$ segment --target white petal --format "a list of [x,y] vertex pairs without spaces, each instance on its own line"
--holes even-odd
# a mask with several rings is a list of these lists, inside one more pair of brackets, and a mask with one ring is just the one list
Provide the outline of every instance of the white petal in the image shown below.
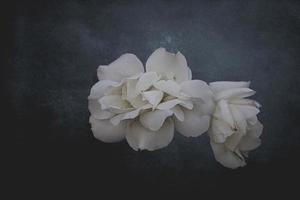
[[239,81],[235,82],[227,81],[216,81],[218,82],[213,82],[208,85],[211,87],[211,88],[215,93],[230,89],[235,88],[249,88],[250,82],[245,82]]
[[128,100],[133,107],[135,108],[139,108],[149,103],[145,100],[144,101],[142,95],[139,95],[134,98]]
[[91,116],[89,122],[91,123],[91,127],[94,137],[104,142],[117,142],[122,140],[125,136],[125,132],[126,124],[125,122],[121,122],[118,126],[113,126],[115,125],[111,124],[109,120],[98,120]]
[[158,76],[156,72],[147,72],[143,74],[142,75],[138,81],[136,86],[136,90],[140,92],[140,91],[144,91],[150,88],[154,83],[158,81],[160,77]]
[[153,91],[149,91],[143,92],[143,96],[149,103],[153,105],[153,108],[155,108],[161,101],[163,97],[163,92],[161,91],[155,90],[151,90]]
[[203,115],[211,115],[215,110],[216,106],[214,101],[212,100],[214,99],[208,99],[205,101],[199,101],[193,102],[194,108],[195,106],[199,113],[201,113]]
[[231,127],[234,127],[234,120],[230,109],[227,101],[222,99],[222,100],[219,101],[217,105],[219,109],[221,119],[228,123]]
[[253,126],[247,131],[247,135],[244,136],[241,140],[239,144],[239,149],[242,151],[248,151],[256,149],[261,143],[261,141],[259,138],[259,137],[262,133],[263,129],[263,126],[258,120],[257,123]]
[[235,154],[231,151],[225,148],[224,144],[218,144],[211,141],[211,146],[216,160],[221,164],[226,167],[233,169],[244,166],[246,165],[245,161],[242,158]]
[[118,125],[122,120],[129,119],[133,119],[137,117],[142,109],[142,108],[138,109],[137,109],[130,112],[124,113],[117,115],[114,117],[110,119],[110,122],[114,125]]
[[210,135],[214,142],[219,143],[224,143],[227,137],[228,137],[234,133],[234,132],[229,124],[221,120],[215,119],[213,118],[211,122],[211,126],[209,131]]
[[126,82],[126,90],[127,88],[126,95],[127,95],[126,99],[129,100],[138,96],[139,93],[137,92],[136,87],[138,80],[134,79],[128,79]]
[[173,113],[172,111],[164,110],[154,110],[156,111],[152,111],[146,112],[140,115],[140,121],[141,123],[144,127],[153,131],[158,131],[156,130],[160,129],[164,122],[166,118],[172,115]]
[[145,128],[141,125],[139,121],[135,121],[131,123],[128,124],[128,126],[126,134],[126,138],[129,145],[135,150],[147,150],[151,151],[159,149],[165,147],[172,141],[174,133],[174,124],[172,120],[173,119],[167,119],[161,128],[155,132]]
[[156,82],[153,84],[155,88],[175,97],[179,96],[180,94],[180,85],[174,81],[170,80],[164,81],[166,80],[163,80]]
[[236,132],[226,139],[225,145],[226,147],[227,148],[232,151],[235,151],[240,142],[242,137],[243,137],[243,134],[238,131],[236,131]]
[[247,122],[245,118],[241,112],[236,108],[235,107],[230,105],[230,109],[234,120],[235,121],[234,128],[242,134],[244,135],[246,134]]
[[212,97],[212,92],[209,86],[204,81],[198,80],[188,80],[190,81],[185,81],[180,84],[181,88],[181,92],[189,96],[189,97],[198,98],[199,98],[205,101],[205,100],[213,98]]
[[218,101],[222,99],[228,99],[239,98],[243,98],[251,96],[255,94],[255,91],[248,88],[232,88],[234,89],[225,90],[215,94],[215,100]]
[[189,137],[196,137],[202,134],[208,130],[210,121],[210,116],[206,115],[201,115],[196,111],[198,110],[185,110],[184,113],[184,120],[182,121],[175,119],[175,126],[177,131],[183,135]]
[[237,105],[233,104],[230,106],[233,106],[239,110],[245,118],[246,119],[250,119],[255,116],[259,113],[259,108],[258,110],[255,106],[241,105]]
[[128,54],[124,54],[116,60],[110,64],[106,66],[99,66],[98,70],[97,71],[98,79],[101,80],[107,80],[120,81],[126,78],[140,73],[144,73],[144,68],[142,63],[141,62],[135,55],[126,53]]
[[258,108],[262,106],[257,102],[251,99],[233,99],[228,103],[237,105],[241,105],[256,106],[254,107]]
[[174,99],[172,100],[166,101],[162,103],[160,103],[157,107],[157,109],[162,110],[168,110],[176,106],[177,104],[182,103],[182,101],[178,99]]
[[181,102],[179,104],[189,110],[192,110],[194,107],[193,102],[188,100],[181,100]]
[[99,81],[95,84],[92,86],[90,94],[88,98],[89,99],[98,99],[102,97],[105,93],[108,87],[113,86],[118,84],[118,82],[107,80],[103,80],[105,81]]
[[172,108],[171,109],[171,110],[174,114],[176,118],[180,121],[184,121],[184,113],[182,109],[181,110],[180,106],[176,105],[178,106],[176,106]]
[[250,130],[247,131],[247,135],[251,135],[250,136],[258,138],[262,133],[263,129],[263,125],[258,121],[257,122],[254,126],[252,126]]
[[190,80],[191,80],[191,71],[187,64],[185,57],[179,52],[177,54],[173,54],[168,52],[163,48],[158,48],[160,49],[155,50],[152,54],[148,59],[146,63],[146,71],[148,72],[153,71],[151,72],[156,72],[164,78],[174,80],[179,83],[183,81]]
[[104,109],[108,109],[112,107],[115,108],[121,109],[125,109],[130,108],[130,106],[128,102],[122,99],[120,95],[107,95],[109,96],[105,96],[100,99],[99,100],[100,105],[101,103],[101,108]]
[[88,106],[89,110],[91,114],[92,115],[97,119],[107,119],[112,118],[110,117],[114,116],[114,114],[106,110],[102,110],[101,107],[101,106],[97,99],[89,99]]

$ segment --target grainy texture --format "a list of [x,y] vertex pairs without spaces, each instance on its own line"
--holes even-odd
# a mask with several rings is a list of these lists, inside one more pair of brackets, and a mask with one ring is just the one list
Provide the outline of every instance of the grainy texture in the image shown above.
[[[6,34],[9,38],[4,56],[6,61],[1,80],[4,84],[5,97],[9,110],[9,119],[14,123],[8,123],[18,150],[18,166],[26,166],[30,169],[37,163],[44,163],[36,170],[55,171],[66,173],[73,178],[87,172],[92,177],[98,177],[102,188],[131,186],[126,180],[131,179],[134,187],[147,191],[148,185],[158,191],[162,190],[203,192],[232,190],[232,183],[240,193],[253,186],[252,190],[256,192],[273,192],[288,186],[278,183],[287,182],[293,178],[299,178],[299,172],[295,171],[298,158],[300,138],[299,127],[300,95],[299,91],[300,83],[299,49],[300,39],[300,3],[295,1],[112,1],[52,1],[48,3],[37,1],[13,2],[8,13]],[[250,153],[247,167],[233,171],[225,169],[215,161],[206,135],[196,138],[186,138],[178,134],[168,147],[154,152],[135,152],[124,141],[116,144],[105,144],[93,138],[88,121],[87,97],[91,87],[96,81],[96,69],[99,64],[108,64],[124,53],[129,52],[136,54],[144,63],[152,52],[158,47],[164,47],[173,52],[180,51],[185,55],[192,70],[194,79],[201,79],[208,82],[222,80],[236,81],[240,80],[251,81],[251,87],[258,92],[253,98],[263,105],[259,117],[264,125],[261,147]],[[278,184],[271,181],[276,175]],[[245,187],[241,184],[247,179]],[[79,171],[90,167],[91,170]]]

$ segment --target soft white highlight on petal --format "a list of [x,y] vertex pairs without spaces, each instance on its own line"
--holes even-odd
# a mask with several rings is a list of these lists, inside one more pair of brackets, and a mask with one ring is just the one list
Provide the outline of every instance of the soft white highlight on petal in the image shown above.
[[114,107],[112,108],[125,109],[130,108],[130,106],[128,102],[122,99],[120,95],[108,95],[110,96],[105,96],[98,100],[100,104],[102,109],[108,109]]
[[213,118],[211,124],[210,130],[209,131],[210,135],[212,138],[214,142],[219,143],[223,143],[225,142],[227,137],[228,137],[234,133],[234,131],[228,123],[222,120],[216,119]]
[[177,99],[173,99],[173,100],[166,101],[162,103],[160,103],[157,107],[157,109],[162,110],[168,110],[174,107],[178,104],[183,103],[181,100]]
[[208,130],[210,121],[210,116],[206,115],[204,115],[204,116],[198,113],[194,110],[190,111],[191,110],[184,110],[184,120],[182,121],[175,119],[175,126],[177,131],[183,135],[189,137],[195,137],[199,136]]
[[151,72],[156,72],[160,75],[165,79],[173,80],[179,83],[183,81],[190,80],[191,80],[192,76],[191,75],[191,71],[187,64],[185,57],[179,52],[177,54],[173,54],[168,52],[163,48],[158,48],[160,49],[155,50],[152,54],[148,59],[146,63],[146,71],[148,72],[153,71]]
[[150,104],[146,104],[148,105],[145,105],[141,107],[140,108],[126,113],[122,113],[117,115],[110,119],[110,121],[113,125],[117,125],[121,122],[120,121],[128,119],[133,119],[137,117],[140,113],[142,110],[151,108],[152,106]]
[[161,101],[163,97],[163,92],[161,91],[156,90],[152,90],[152,91],[143,92],[143,97],[154,107],[152,108],[156,108],[156,107]]
[[156,82],[153,84],[155,88],[175,97],[179,96],[180,94],[180,85],[174,81],[170,80],[164,81],[166,80],[163,80]]
[[181,90],[182,93],[189,96],[190,97],[203,99],[201,100],[205,101],[208,99],[212,98],[212,92],[209,86],[204,81],[198,80],[188,80],[190,81],[185,81],[180,84]]
[[114,117],[114,113],[110,113],[112,112],[106,110],[102,110],[101,107],[100,102],[99,104],[98,100],[94,99],[90,99],[88,105],[89,110],[91,114],[91,115],[97,119],[108,119],[112,117],[113,115]]
[[118,84],[117,82],[108,80],[103,80],[105,81],[99,81],[95,84],[92,86],[90,94],[88,98],[89,99],[98,99],[105,95],[106,90],[109,86],[113,86]]
[[133,54],[132,54],[126,53],[128,54],[124,54],[116,60],[110,64],[106,66],[99,66],[98,70],[97,71],[98,79],[100,80],[104,80],[121,81],[125,78],[141,73],[144,73],[144,69],[143,65],[139,59]]
[[139,94],[139,95],[133,98],[128,100],[131,105],[135,108],[137,109],[149,103],[145,100],[144,101],[142,95]]
[[174,114],[177,119],[182,122],[183,120],[184,122],[184,113],[182,109],[181,110],[180,106],[176,105],[178,106],[176,106],[172,108],[171,109],[171,110]]
[[129,123],[127,129],[126,134],[126,138],[129,145],[135,150],[147,150],[151,151],[159,149],[165,147],[172,141],[174,133],[174,124],[172,120],[173,119],[167,119],[161,128],[155,132],[145,128],[139,121],[136,121]]
[[139,92],[144,91],[150,88],[154,83],[158,81],[160,77],[158,76],[156,72],[147,72],[143,74],[142,75],[138,81],[136,85],[136,90]]
[[245,119],[249,119],[255,116],[259,113],[259,108],[258,110],[255,106],[241,105],[232,104],[231,106],[235,107],[237,109],[241,112]]
[[173,113],[172,111],[166,110],[154,110],[156,111],[152,111],[146,112],[140,115],[140,121],[141,123],[144,127],[153,131],[158,131],[156,130],[160,129],[164,122],[166,118],[172,115]]
[[218,93],[216,93],[215,98],[216,101],[218,101],[222,99],[239,98],[243,98],[251,96],[255,94],[255,91],[248,88],[232,88],[234,89],[230,89],[222,91]]
[[219,81],[215,82],[211,82],[209,85],[211,88],[215,93],[230,89],[237,88],[248,88],[250,84],[250,82],[245,82],[239,81],[235,82],[229,81]]
[[91,125],[91,127],[94,137],[104,142],[116,142],[120,141],[125,138],[125,133],[126,123],[121,122],[118,126],[113,126],[115,125],[111,124],[109,120],[98,120],[91,116],[89,121]]
[[227,101],[222,99],[218,104],[219,111],[220,115],[220,117],[232,127],[236,126],[234,124],[234,120],[230,109]]
[[229,168],[233,169],[244,166],[246,165],[245,161],[235,153],[226,149],[226,147],[222,144],[215,143],[211,141],[211,146],[213,150],[214,154],[216,160],[224,166]]
[[137,90],[136,91],[136,86],[138,81],[135,79],[130,79],[126,81],[126,99],[129,100],[134,98],[138,96],[139,94]]

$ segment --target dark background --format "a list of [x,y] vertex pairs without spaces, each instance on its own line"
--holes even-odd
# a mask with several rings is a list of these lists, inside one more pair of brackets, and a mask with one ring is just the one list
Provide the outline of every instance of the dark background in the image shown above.
[[[13,144],[7,148],[9,169],[9,185],[13,190],[12,194],[40,193],[47,195],[62,191],[72,194],[81,192],[85,195],[95,192],[101,198],[105,193],[113,196],[121,193],[142,198],[160,192],[170,195],[180,193],[189,195],[196,194],[198,199],[205,195],[221,195],[229,198],[249,196],[258,197],[263,194],[270,196],[297,194],[300,167],[298,163],[300,138],[299,127],[300,96],[299,92],[300,78],[299,54],[300,34],[300,1],[114,1],[68,1],[10,1],[2,5],[1,30],[2,65],[1,70],[2,110],[3,136],[13,136]],[[259,117],[264,125],[261,147],[251,153],[246,167],[235,170],[226,169],[214,160],[207,135],[197,138],[186,138],[178,134],[168,147],[152,152],[136,152],[129,147],[125,141],[113,144],[107,144],[93,138],[88,121],[87,97],[91,87],[96,81],[96,70],[99,64],[108,64],[124,53],[129,52],[136,54],[144,63],[152,52],[158,47],[164,47],[173,52],[180,51],[185,55],[192,70],[194,79],[201,79],[208,82],[222,80],[236,81],[241,80],[252,82],[251,87],[258,92],[253,98],[263,105]],[[87,188],[90,192],[84,193],[82,188]]]

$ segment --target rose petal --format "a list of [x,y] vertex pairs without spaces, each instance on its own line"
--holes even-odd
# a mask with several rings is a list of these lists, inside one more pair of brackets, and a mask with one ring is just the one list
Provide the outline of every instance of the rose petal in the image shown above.
[[226,149],[226,147],[222,144],[215,143],[212,141],[210,142],[214,155],[215,159],[221,164],[226,167],[233,169],[244,166],[246,165],[245,161],[231,151]]
[[182,109],[181,110],[180,106],[176,105],[178,106],[176,106],[172,108],[171,109],[171,110],[174,114],[176,118],[180,121],[184,121],[184,113]]
[[198,80],[188,80],[190,81],[185,81],[180,84],[181,90],[181,92],[190,97],[197,98],[199,98],[205,101],[212,98],[212,92],[209,86],[204,81]]
[[174,133],[174,124],[172,120],[173,119],[167,119],[161,128],[155,132],[145,128],[142,125],[139,121],[135,121],[129,124],[126,133],[126,138],[129,145],[135,150],[147,150],[151,151],[159,149],[165,147],[172,141]]
[[258,120],[257,123],[248,130],[246,135],[242,138],[239,144],[239,149],[242,151],[248,151],[256,149],[261,143],[261,139],[260,141],[259,137],[262,133],[263,130],[263,126]]
[[162,110],[168,110],[176,106],[178,104],[183,102],[178,99],[174,99],[172,100],[166,101],[162,103],[160,103],[157,107],[157,109]]
[[100,105],[101,105],[102,110],[111,108],[124,109],[131,108],[130,104],[126,101],[122,99],[120,95],[107,95],[109,96],[105,96],[100,99],[99,100]]
[[111,124],[109,120],[98,120],[91,116],[89,121],[91,125],[91,127],[94,137],[104,142],[116,142],[120,141],[125,138],[125,134],[124,132],[126,127],[126,123],[122,122],[117,126],[115,126],[112,124]]
[[145,100],[144,101],[142,95],[139,95],[134,98],[128,100],[129,102],[133,107],[138,109],[139,108],[149,103]]
[[235,88],[231,89],[225,90],[215,94],[215,100],[218,101],[222,99],[228,99],[239,98],[243,98],[251,96],[255,94],[255,91],[248,88]]
[[238,131],[243,135],[247,134],[246,133],[247,122],[245,118],[241,112],[240,111],[240,110],[235,107],[231,105],[229,106],[234,120],[235,121],[234,128]]
[[230,109],[227,101],[222,99],[222,100],[219,101],[217,105],[219,109],[221,119],[228,123],[231,127],[234,127],[234,121],[231,110]]
[[105,93],[108,87],[113,86],[118,84],[117,82],[108,80],[103,80],[105,81],[99,81],[95,84],[92,86],[90,94],[88,97],[88,99],[98,99],[102,97]]
[[252,126],[250,130],[247,131],[247,135],[250,135],[252,137],[256,137],[256,138],[260,137],[260,136],[262,133],[263,129],[263,125],[258,121],[257,122],[254,126]]
[[203,115],[212,115],[212,114],[214,111],[216,107],[215,102],[214,103],[213,99],[209,99],[205,101],[201,101],[195,102],[193,104],[195,108],[196,106],[195,110],[196,108],[200,114],[201,113]]
[[227,140],[225,139],[234,133],[234,132],[229,124],[219,119],[215,119],[213,118],[211,122],[211,126],[209,132],[209,133],[214,142],[219,143],[223,143]]
[[117,125],[121,122],[120,121],[128,119],[133,119],[137,117],[142,110],[151,108],[152,106],[150,104],[146,104],[148,105],[145,105],[137,109],[126,113],[122,113],[117,115],[110,119],[110,121],[113,125]]
[[185,57],[179,52],[177,54],[173,54],[168,52],[163,48],[158,48],[160,49],[155,50],[152,54],[148,59],[146,63],[146,71],[148,72],[153,71],[151,72],[156,72],[164,78],[167,79],[173,80],[179,83],[183,81],[190,80],[191,80],[192,76],[191,75],[191,71],[187,64]]
[[132,99],[138,96],[139,94],[139,93],[136,89],[136,87],[138,80],[134,79],[128,79],[126,82],[126,96],[127,94],[126,99],[128,100]]
[[156,130],[160,129],[164,122],[166,118],[172,115],[173,113],[172,111],[166,110],[154,110],[156,111],[152,111],[146,112],[140,115],[140,119],[139,117],[141,123],[144,127],[149,129],[153,131],[158,131]]
[[257,109],[257,108],[253,106],[243,105],[237,105],[233,104],[230,106],[232,106],[238,109],[242,114],[245,118],[246,119],[250,119],[255,116],[259,113],[259,109]]
[[153,85],[155,88],[164,92],[175,97],[178,97],[180,94],[180,85],[174,81],[170,80],[164,81],[166,80],[160,80],[162,81],[155,82]]
[[183,135],[189,137],[196,137],[202,134],[208,130],[210,121],[210,116],[206,115],[201,115],[195,110],[184,110],[184,120],[181,122],[179,119],[178,121],[175,117],[175,126],[177,131]]
[[136,90],[139,92],[144,91],[150,88],[154,83],[158,81],[160,77],[158,76],[156,72],[147,72],[143,74],[142,75],[138,81],[136,86]]
[[209,85],[213,91],[213,92],[217,93],[225,90],[236,88],[249,88],[250,82],[246,82],[238,81],[234,82],[230,81],[216,81],[218,82],[213,82],[209,83]]
[[143,92],[143,96],[152,106],[153,104],[153,108],[155,108],[161,101],[163,97],[163,92],[161,91],[156,90],[152,90],[152,91]]
[[143,65],[139,59],[133,54],[130,54],[126,53],[128,54],[124,54],[116,60],[110,64],[106,66],[99,66],[97,71],[98,79],[101,80],[109,80],[118,81],[118,82],[124,79],[125,78],[144,72],[144,68]]
[[227,148],[232,151],[235,151],[240,142],[242,137],[243,137],[243,134],[238,131],[236,131],[236,132],[226,139],[225,145],[226,147]]
[[237,105],[241,105],[256,106],[254,107],[258,108],[262,106],[257,102],[251,99],[233,99],[228,103]]
[[106,110],[102,110],[101,107],[100,102],[99,104],[98,100],[94,99],[89,99],[88,106],[88,108],[91,114],[92,115],[97,119],[108,119],[114,116],[114,114],[109,111]]

